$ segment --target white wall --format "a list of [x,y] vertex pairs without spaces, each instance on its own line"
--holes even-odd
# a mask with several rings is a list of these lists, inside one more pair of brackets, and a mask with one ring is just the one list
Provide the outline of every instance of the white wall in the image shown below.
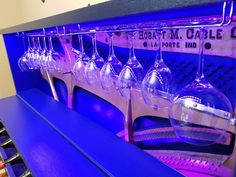
[[23,21],[26,22],[35,21],[33,20],[39,19],[58,14],[69,11],[88,6],[88,4],[92,5],[95,4],[107,1],[107,0],[60,0],[45,0],[45,4],[44,2],[43,4],[41,0],[18,0],[21,2],[21,6]]
[[88,6],[88,4],[92,5],[103,2],[107,1],[109,0],[87,0],[89,1],[81,0],[45,0],[45,4],[40,0],[4,0],[6,1],[1,1],[0,8],[0,29],[28,22],[47,17],[77,9]]
[[15,87],[14,85],[12,76],[9,65],[9,62],[7,58],[7,55],[2,35],[0,35],[0,98],[1,98],[14,95],[15,93]]
[[[6,51],[2,35],[0,35],[0,98],[11,96],[15,94],[15,89],[10,69]],[[21,23],[22,19],[21,13],[20,2],[19,0],[7,0],[5,1],[1,1],[0,8],[0,29],[16,25],[20,23]]]
[[2,0],[0,6],[0,29],[3,28],[10,27],[8,26],[13,26],[17,24],[21,23],[22,19],[21,13],[20,2],[19,0]]

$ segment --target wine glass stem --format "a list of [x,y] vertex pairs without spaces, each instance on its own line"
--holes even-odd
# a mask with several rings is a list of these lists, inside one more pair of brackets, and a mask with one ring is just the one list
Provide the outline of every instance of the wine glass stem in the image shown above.
[[80,48],[80,52],[82,52],[83,54],[84,50],[83,43],[83,38],[82,34],[80,35],[79,36],[79,40]]
[[50,35],[49,37],[49,48],[52,52],[54,50],[53,47],[52,41],[52,37]]
[[130,57],[128,58],[132,59],[135,58],[134,46],[134,42],[135,32],[131,32],[130,36],[131,34],[131,44],[130,55],[129,53]]
[[43,38],[43,48],[46,52],[47,48],[46,41],[46,37],[44,35]]
[[204,30],[204,28],[202,28],[204,27],[200,28],[199,41],[199,53],[198,68],[197,75],[196,79],[200,80],[200,79],[204,78],[204,33],[205,35]]
[[92,40],[93,44],[93,54],[97,54],[98,53],[97,50],[96,35],[94,32]]
[[31,38],[32,44],[32,48],[35,49],[35,41],[34,37]]
[[22,38],[23,44],[23,48],[25,52],[26,50],[26,45],[25,36],[23,36]]
[[[113,35],[112,31],[109,35],[110,41],[109,52],[109,56],[113,56],[116,54],[114,54],[113,41]],[[111,57],[109,57],[109,58],[110,58]]]
[[41,49],[40,38],[38,36],[36,42],[37,40],[37,49],[41,51]]
[[163,62],[162,53],[162,39],[161,41],[162,35],[162,30],[157,30],[156,33],[157,33],[158,45],[157,52],[156,56],[155,65],[157,65],[161,62]]
[[33,42],[34,40],[34,47],[37,51],[38,47],[38,43],[37,38],[38,37],[34,38]]
[[32,48],[31,41],[30,37],[28,35],[27,39],[28,45],[28,49],[31,49]]

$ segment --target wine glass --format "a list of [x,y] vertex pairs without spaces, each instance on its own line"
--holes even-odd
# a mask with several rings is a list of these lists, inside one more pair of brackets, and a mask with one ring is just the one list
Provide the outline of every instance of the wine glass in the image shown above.
[[63,66],[61,59],[60,54],[54,50],[52,41],[52,37],[50,34],[48,37],[49,47],[49,49],[47,53],[47,69],[48,67],[49,71],[53,71],[62,72],[62,68],[63,70],[62,66]]
[[131,46],[129,56],[129,58],[127,62],[123,67],[123,68],[120,73],[118,79],[118,85],[121,95],[127,99],[127,111],[125,115],[125,140],[132,143],[133,142],[132,123],[132,100],[137,98],[139,97],[139,93],[141,89],[142,82],[144,75],[143,67],[142,66],[137,59],[135,55],[134,48],[134,43],[135,31],[134,33],[133,31],[128,33],[128,34],[131,39]]
[[33,36],[29,39],[31,39],[31,49],[29,55],[29,61],[31,66],[33,70],[37,69],[35,64],[35,60],[37,56],[35,55],[37,50],[37,48],[35,42],[35,37]]
[[35,43],[34,58],[34,63],[35,69],[40,69],[40,58],[42,50],[40,42],[40,39],[38,35],[35,39]]
[[84,82],[85,80],[85,68],[87,63],[90,59],[86,54],[84,51],[83,42],[83,35],[81,34],[77,37],[79,37],[79,46],[80,50],[79,51],[73,48],[71,49],[73,53],[74,52],[77,56],[77,58],[72,70],[72,72],[75,78],[78,83],[80,82]]
[[113,43],[113,32],[109,32],[111,33],[108,33],[110,41],[109,50],[109,55],[107,60],[103,66],[100,72],[100,78],[102,87],[104,91],[109,92],[113,91],[117,89],[118,89],[118,77],[122,69],[122,64],[117,58],[114,52]]
[[200,28],[199,57],[199,61],[197,75],[194,81],[185,87],[175,95],[175,97],[169,111],[169,116],[171,124],[172,125],[177,136],[181,138],[184,141],[190,144],[202,146],[210,145],[216,143],[225,143],[227,139],[224,135],[229,126],[229,121],[232,114],[232,107],[229,101],[226,96],[215,88],[209,83],[204,76],[204,57],[203,53],[204,43],[204,28]]
[[26,59],[27,62],[26,62],[29,69],[29,70],[33,70],[34,69],[32,63],[31,62],[33,50],[33,46],[31,42],[31,38],[33,37],[28,36],[27,38],[28,44],[28,48],[25,55]]
[[144,71],[142,66],[137,59],[135,55],[134,48],[134,42],[135,32],[133,32],[133,31],[128,33],[131,39],[131,46],[129,56],[129,58],[127,62],[124,66],[120,73],[118,78],[118,82],[119,90],[122,96],[128,99],[133,99],[137,97],[137,91],[141,91],[142,81],[144,77]]
[[20,69],[22,72],[27,71],[31,70],[30,69],[28,65],[28,61],[27,54],[29,50],[30,46],[28,44],[28,48],[26,51],[26,44],[25,37],[24,33],[22,33],[22,37],[23,45],[24,52],[22,56],[20,57],[18,61],[18,65]]
[[74,35],[66,35],[71,32],[71,29],[67,29],[66,26],[64,26],[62,27],[63,33],[61,33],[60,34],[59,29],[57,26],[56,28],[58,39],[60,43],[62,48],[63,48],[64,54],[60,54],[61,59],[56,63],[59,65],[60,71],[58,71],[64,73],[62,74],[70,73],[74,64],[72,61],[70,54],[72,43],[72,36]]
[[46,41],[46,36],[44,31],[44,34],[42,38],[42,44],[43,44],[40,57],[40,63],[41,69],[45,70],[49,69],[47,67],[48,51]]
[[150,106],[154,109],[168,108],[171,102],[170,103],[170,98],[172,94],[173,82],[173,78],[170,70],[165,64],[162,57],[161,44],[162,31],[157,31],[158,45],[157,53],[154,65],[150,68],[143,80],[142,85],[142,92],[143,98],[146,104]]
[[104,63],[104,59],[98,54],[96,40],[96,33],[92,33],[91,35],[92,37],[93,51],[92,55],[90,59],[87,63],[86,68],[85,66],[86,79],[89,85],[95,85],[99,83],[100,82],[100,78],[99,74],[100,70],[102,67]]

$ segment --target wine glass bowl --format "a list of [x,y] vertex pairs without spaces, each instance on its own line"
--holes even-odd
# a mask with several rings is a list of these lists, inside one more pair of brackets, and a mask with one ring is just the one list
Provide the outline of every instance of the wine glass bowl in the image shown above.
[[180,137],[182,140],[191,144],[203,146],[206,145],[210,145],[216,143],[220,143],[225,144],[227,139],[224,136],[229,127],[229,122],[232,111],[232,108],[230,102],[225,95],[216,89],[209,83],[205,80],[206,81],[194,81],[179,92],[176,95],[171,106],[169,115],[171,123],[178,137]]
[[172,86],[173,85],[172,76],[170,69],[163,63],[158,66],[156,66],[152,67],[147,73],[144,79],[142,85],[143,83],[142,92],[143,98],[146,104],[150,106],[155,110],[163,108],[168,108],[171,104]]
[[171,124],[177,136],[182,140],[187,143],[195,145],[202,146],[211,145],[215,143],[219,143],[222,144],[227,143],[227,137],[225,137],[225,132],[227,131],[230,124],[230,120],[232,115],[232,107],[230,102],[226,96],[211,85],[206,79],[204,75],[204,57],[203,53],[204,45],[204,36],[205,32],[204,28],[200,28],[199,49],[199,56],[198,69],[196,77],[194,81],[175,94],[173,101],[169,110],[169,116]]
[[141,88],[143,77],[144,75],[143,68],[139,62],[137,61],[133,61],[131,62],[133,63],[129,62],[125,65],[120,73],[118,80],[119,90],[122,96],[128,98],[134,99],[138,95],[135,93],[142,89]]
[[26,57],[25,54],[26,56],[25,52],[20,58],[18,61],[18,65],[19,67],[22,72],[29,71],[28,62]]
[[55,71],[60,72],[61,70],[61,64],[59,63],[62,63],[58,60],[60,60],[60,57],[58,53],[54,51],[49,50],[47,56],[47,67],[49,71]]

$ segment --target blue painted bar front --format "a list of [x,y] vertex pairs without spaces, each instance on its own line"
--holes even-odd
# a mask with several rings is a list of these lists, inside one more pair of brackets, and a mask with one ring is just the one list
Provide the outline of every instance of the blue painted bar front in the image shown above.
[[93,163],[98,165],[112,176],[123,177],[127,176],[138,177],[144,176],[153,177],[151,176],[174,177],[183,176],[183,175],[172,169],[158,160],[150,156],[135,146],[124,141],[102,127],[96,124],[87,118],[79,114],[72,110],[69,110],[65,105],[54,100],[42,92],[36,89],[30,89],[30,90],[17,93],[19,97],[36,112],[42,116],[40,117],[50,125],[63,136],[81,152],[87,156]]
[[[32,110],[17,97],[15,96],[0,100],[0,115],[2,122],[14,143],[18,151],[29,169],[34,176],[45,177],[59,176],[72,177],[78,176],[85,177],[85,176],[89,177],[106,176],[101,170],[94,165],[85,157],[73,146],[69,143],[59,134],[40,118],[40,116]],[[56,117],[58,115],[53,115]]]

